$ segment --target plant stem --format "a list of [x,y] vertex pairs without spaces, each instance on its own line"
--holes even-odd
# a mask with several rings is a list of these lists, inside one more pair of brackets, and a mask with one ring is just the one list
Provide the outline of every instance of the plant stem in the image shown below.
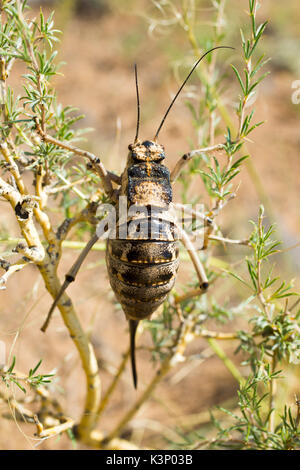
[[[82,365],[86,378],[86,395],[84,409],[79,423],[76,428],[76,432],[80,439],[84,439],[89,435],[91,431],[97,423],[97,411],[99,407],[100,401],[101,384],[97,360],[92,346],[83,330],[71,301],[67,294],[64,293],[58,303],[58,307],[62,316],[64,322],[76,347],[81,359]],[[39,268],[47,289],[54,300],[61,287],[59,280],[56,273],[56,269],[51,260],[48,253],[43,263]]]
[[215,339],[209,338],[208,342],[210,346],[216,354],[222,361],[226,367],[232,375],[238,382],[239,383],[243,383],[244,379],[242,375],[241,375],[239,371],[233,363],[228,357],[222,348]]
[[108,389],[104,395],[103,396],[98,409],[97,412],[97,421],[108,404],[108,403],[111,396],[115,389],[124,370],[130,355],[130,349],[128,349],[124,355],[116,373],[114,376],[112,381]]
[[[65,239],[62,243],[62,247],[65,248],[80,250],[84,248],[86,246],[86,242],[74,241],[65,241]],[[20,238],[16,238],[10,237],[8,238],[0,238],[0,244],[4,244],[10,246],[10,245],[14,245],[19,242],[20,242]],[[97,243],[90,249],[93,251],[105,251],[106,247],[105,243]],[[42,243],[45,247],[47,245],[47,241],[42,241]]]
[[124,416],[114,429],[104,441],[109,442],[120,434],[120,433],[145,402],[149,399],[154,389],[163,378],[178,361],[178,357],[182,357],[188,342],[190,340],[196,319],[188,317],[180,326],[179,332],[169,355],[165,358],[160,367],[147,387],[141,396]]
[[[275,400],[277,389],[277,383],[276,379],[272,378],[271,378],[270,382],[269,391],[269,403],[268,410],[270,414],[269,415],[269,422],[268,424],[269,432],[273,433],[275,428]],[[273,354],[271,365],[271,373],[274,374],[276,370],[277,360],[277,356],[275,351]]]

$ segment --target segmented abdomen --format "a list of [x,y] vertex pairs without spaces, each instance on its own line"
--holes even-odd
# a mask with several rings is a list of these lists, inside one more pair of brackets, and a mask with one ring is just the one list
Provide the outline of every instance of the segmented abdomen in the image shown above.
[[178,267],[178,247],[176,241],[158,240],[148,240],[109,239],[106,252],[106,260],[111,286],[128,319],[137,320],[141,320],[151,315],[165,299],[172,288],[174,284]]

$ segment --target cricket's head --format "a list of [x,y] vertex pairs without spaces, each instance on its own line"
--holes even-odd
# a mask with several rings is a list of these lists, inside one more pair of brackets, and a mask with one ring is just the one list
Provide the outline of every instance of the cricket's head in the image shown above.
[[133,143],[128,146],[132,159],[137,163],[142,162],[158,162],[162,161],[165,157],[164,147],[156,142],[147,140],[141,143],[137,142]]

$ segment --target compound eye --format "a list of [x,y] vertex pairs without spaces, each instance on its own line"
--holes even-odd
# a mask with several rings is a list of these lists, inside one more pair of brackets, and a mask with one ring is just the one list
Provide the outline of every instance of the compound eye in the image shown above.
[[144,147],[149,148],[153,145],[153,142],[149,141],[144,141],[142,144]]
[[129,150],[132,150],[133,148],[133,144],[129,144],[128,147]]

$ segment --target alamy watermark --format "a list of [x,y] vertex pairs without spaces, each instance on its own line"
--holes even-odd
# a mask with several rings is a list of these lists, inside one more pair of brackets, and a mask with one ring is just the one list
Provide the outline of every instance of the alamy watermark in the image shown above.
[[110,204],[102,204],[97,211],[97,217],[103,217],[98,224],[96,231],[99,238],[121,239],[132,240],[159,240],[170,241],[181,239],[183,231],[188,232],[191,237],[195,249],[201,249],[203,246],[205,227],[212,223],[211,218],[204,216],[204,204],[182,204],[174,206],[172,204],[165,207],[160,207],[149,205],[145,206],[134,204],[128,206],[128,201],[126,196],[120,196],[117,207]]
[[292,103],[297,105],[298,104],[300,103],[300,80],[296,80],[292,82],[291,87],[292,89],[296,89],[295,90],[292,94],[291,99]]

